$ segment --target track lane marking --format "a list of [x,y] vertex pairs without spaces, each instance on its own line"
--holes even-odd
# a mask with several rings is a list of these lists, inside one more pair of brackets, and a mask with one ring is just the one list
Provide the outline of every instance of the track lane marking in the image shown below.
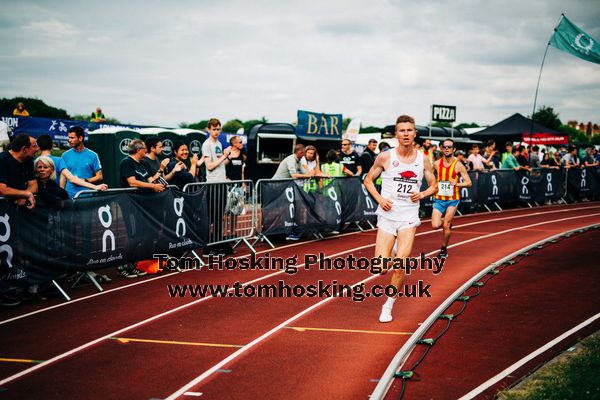
[[[193,270],[184,270],[181,272],[175,272],[147,279],[100,292],[47,307],[0,321],[0,326],[12,322],[55,309],[70,305],[93,298],[151,282],[169,277],[176,274],[188,272]],[[454,226],[454,230],[459,228],[476,224],[492,222],[517,218],[536,216],[542,214],[546,214],[585,210],[595,208],[600,208],[600,206],[594,206],[593,205],[576,208],[565,208],[527,214],[525,213],[513,216],[477,221],[461,225]],[[456,216],[454,220],[469,217],[487,216],[509,212],[528,211],[532,209],[514,209],[512,210],[488,212],[484,213],[466,214],[461,216]],[[255,253],[260,254],[302,245],[318,241],[318,239],[300,242],[286,245],[272,249],[262,250]],[[347,233],[326,238],[323,240],[335,239],[347,235],[364,234],[375,229],[369,229],[369,230]],[[436,233],[440,230],[432,230],[424,232],[417,233],[417,235]],[[231,258],[237,259],[250,255],[246,254]],[[563,205],[544,206],[547,207],[560,207]],[[430,221],[430,219],[421,221],[421,223]]]
[[294,330],[300,332],[310,331],[331,332],[354,333],[376,334],[393,335],[412,335],[414,332],[405,332],[383,331],[361,330],[350,329],[332,328],[325,328],[303,327],[287,326],[283,328]]
[[[222,360],[170,395],[164,400],[175,400],[185,392],[194,387],[220,369],[250,349],[263,341],[285,327],[307,314],[311,311],[336,298],[337,297],[330,297],[322,300],[307,308],[266,332],[262,335]],[[579,216],[569,217],[547,221],[509,229],[493,233],[461,242],[456,243],[451,247],[455,247],[490,237],[512,232],[530,227],[556,223],[568,220],[583,218],[587,218],[600,215],[600,213],[586,214]],[[382,276],[383,275],[373,275],[354,284],[352,287],[360,285]],[[439,249],[425,254],[429,256],[439,252]],[[5,384],[1,380],[0,385]]]
[[465,400],[473,398],[521,367],[536,357],[555,346],[558,343],[580,330],[589,325],[600,318],[600,313],[597,314],[584,321],[576,326],[557,337],[536,350],[505,369],[496,375],[461,397],[459,400]]
[[[139,327],[169,315],[197,304],[211,299],[214,297],[205,297],[182,305],[153,316],[83,344],[66,352],[64,352],[41,363],[0,380],[0,386],[4,385],[44,367],[82,351],[112,337],[116,337],[125,332]],[[257,343],[263,340],[262,338],[270,336],[274,332],[289,324],[311,310],[330,300],[335,299],[332,297],[323,300],[306,309],[302,312],[284,322],[238,350],[231,355],[236,357]],[[467,243],[529,227],[536,226],[574,219],[583,218],[600,215],[600,213],[584,214],[572,217],[568,217],[514,228],[465,241],[459,243]],[[242,284],[242,287],[285,273],[285,269],[249,281]],[[329,255],[328,257],[334,257],[371,247],[374,247],[374,243],[370,244]],[[211,368],[209,374],[205,376],[206,373],[200,376],[203,380],[222,366],[221,362],[225,361],[228,362],[228,358],[217,364],[218,368]],[[375,275],[355,284],[354,286],[367,282],[381,276]],[[486,220],[462,225],[464,226],[479,223],[491,222]],[[433,233],[437,233],[437,231],[428,231],[416,235],[421,235]],[[426,254],[431,255],[438,253],[438,249]],[[453,247],[459,245],[458,243],[448,247]],[[600,208],[599,206],[585,208]],[[234,291],[233,287],[227,291]],[[184,392],[180,390],[178,396]],[[186,385],[186,390],[191,388]],[[506,219],[508,218],[495,219],[498,220]],[[167,400],[172,399],[171,395]],[[525,217],[529,215],[520,216]]]
[[130,342],[147,343],[159,344],[182,345],[192,346],[211,347],[239,348],[243,347],[243,345],[226,344],[210,343],[196,342],[174,341],[165,340],[147,339],[136,338],[116,337],[111,337],[107,339],[119,341],[118,342],[125,344]]
[[4,362],[23,363],[41,363],[45,361],[41,360],[23,359],[9,358],[0,358],[0,362]]

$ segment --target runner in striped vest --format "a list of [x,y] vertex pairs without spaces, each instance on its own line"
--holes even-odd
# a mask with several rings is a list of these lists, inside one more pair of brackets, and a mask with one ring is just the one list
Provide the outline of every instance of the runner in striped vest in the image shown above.
[[439,257],[444,258],[448,257],[447,247],[450,237],[453,218],[460,200],[460,194],[459,189],[463,187],[470,187],[472,183],[464,165],[457,160],[454,156],[455,149],[453,140],[447,139],[442,142],[441,151],[442,149],[443,157],[435,162],[434,169],[437,174],[438,186],[438,191],[434,198],[432,216],[431,220],[433,229],[438,229],[443,227],[443,239]]

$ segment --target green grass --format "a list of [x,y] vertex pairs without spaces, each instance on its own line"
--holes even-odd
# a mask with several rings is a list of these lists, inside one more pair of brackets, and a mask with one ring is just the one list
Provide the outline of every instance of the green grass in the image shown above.
[[600,335],[597,334],[581,342],[582,349],[564,360],[560,360],[539,371],[517,388],[505,390],[499,394],[499,398],[511,400],[594,399],[600,399]]

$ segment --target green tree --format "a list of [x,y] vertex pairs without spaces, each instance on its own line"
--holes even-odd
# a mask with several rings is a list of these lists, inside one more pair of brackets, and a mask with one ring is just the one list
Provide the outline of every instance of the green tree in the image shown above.
[[342,130],[345,131],[346,131],[348,126],[352,119],[350,118],[344,118],[342,122]]
[[558,129],[559,130],[569,135],[569,141],[573,143],[585,143],[589,142],[589,140],[586,134],[568,125],[560,125]]
[[592,137],[591,142],[592,144],[596,145],[600,145],[600,134],[596,134]]
[[366,127],[361,127],[361,129],[360,133],[380,133],[383,131],[382,128],[380,128],[372,126],[368,126]]
[[481,126],[474,122],[470,122],[472,123],[461,123],[454,127],[457,129],[474,128],[480,127]]
[[6,98],[0,99],[0,115],[12,116],[13,111],[19,102],[23,102],[26,110],[29,112],[30,116],[37,117],[51,118],[66,119],[70,118],[69,114],[63,109],[53,107],[48,105],[43,101],[37,98],[19,97],[15,97],[10,99]]
[[238,119],[234,119],[229,121],[228,121],[222,126],[222,130],[225,132],[232,133],[236,133],[239,129],[244,127],[242,121]]
[[554,108],[547,106],[542,106],[533,114],[533,118],[531,117],[534,121],[552,129],[558,129],[561,127],[562,123],[559,118],[559,114],[552,109]]
[[182,128],[186,128],[190,129],[201,130],[206,129],[208,124],[208,120],[201,120],[201,121],[194,123],[186,124],[188,123],[183,122],[178,125]]
[[252,127],[258,124],[263,124],[268,123],[267,119],[263,116],[262,119],[254,119],[243,122],[244,131],[247,135],[248,133]]

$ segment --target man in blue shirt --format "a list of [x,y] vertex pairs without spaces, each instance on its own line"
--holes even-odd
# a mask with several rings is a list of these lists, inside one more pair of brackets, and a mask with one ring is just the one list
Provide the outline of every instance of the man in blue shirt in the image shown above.
[[[74,175],[90,183],[98,184],[103,178],[100,161],[98,155],[93,151],[86,148],[84,144],[84,129],[78,126],[71,126],[68,131],[68,141],[71,149],[63,153],[59,170],[66,168]],[[86,190],[86,188],[67,181],[65,186],[63,181],[61,181],[61,186],[64,186],[71,199],[81,190]]]

